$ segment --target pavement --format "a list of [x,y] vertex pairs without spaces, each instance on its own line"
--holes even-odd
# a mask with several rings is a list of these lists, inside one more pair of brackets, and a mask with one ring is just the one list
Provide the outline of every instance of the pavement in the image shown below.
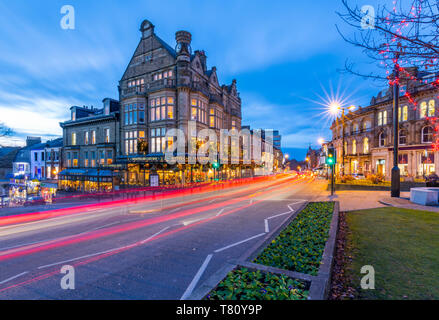
[[[130,202],[123,201],[86,205],[78,209],[73,208],[4,218],[0,223],[0,299],[185,299],[202,283],[231,260],[237,260],[263,236],[281,224],[284,219],[295,212],[304,202],[314,200],[322,194],[323,186],[309,177],[295,177],[291,175],[267,178],[249,183],[226,186],[189,193],[143,198]],[[66,276],[72,276],[71,271],[65,271],[64,266],[74,267],[74,290],[65,290],[61,286]],[[42,213],[45,218],[40,219]]]
[[425,206],[412,203],[409,199],[410,199],[410,193],[408,192],[405,194],[401,194],[401,197],[397,198],[393,198],[388,196],[382,198],[380,202],[385,205],[395,207],[409,209],[426,211],[433,212],[439,212],[439,206]]

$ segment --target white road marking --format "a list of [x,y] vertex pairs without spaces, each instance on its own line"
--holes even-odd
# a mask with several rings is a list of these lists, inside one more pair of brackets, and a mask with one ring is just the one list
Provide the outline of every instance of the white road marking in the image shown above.
[[194,289],[204,272],[213,256],[213,254],[209,254],[206,258],[202,265],[196,274],[186,290],[182,296],[180,300],[186,300],[192,293]]
[[[133,244],[125,246],[111,249],[104,251],[91,254],[78,257],[66,260],[53,263],[45,265],[38,267],[38,269],[41,269],[65,263],[74,261],[99,255],[116,251],[127,248],[133,246]],[[143,244],[147,242],[161,233],[170,228],[171,227],[166,227],[161,230],[153,235],[144,240],[139,243]]]
[[269,228],[268,219],[266,219],[264,220],[265,224],[265,233],[268,233],[269,232]]
[[224,212],[225,208],[222,209],[218,212],[216,216],[218,216],[222,214]]
[[30,272],[27,271],[25,272],[23,272],[19,274],[9,278],[0,282],[0,285],[8,282],[13,280],[26,274]]
[[38,269],[43,269],[49,267],[74,261],[79,260],[85,258],[93,257],[94,256],[111,252],[125,248],[126,247],[119,247],[121,248],[112,249],[100,252],[82,256],[66,260],[53,263],[45,265],[38,267]]
[[170,228],[170,226],[164,228],[163,229],[151,236],[141,242],[141,244],[143,244],[147,242],[153,238],[157,236],[163,232]]
[[291,211],[286,212],[279,214],[275,215],[267,218],[267,220],[269,220],[285,215],[289,214],[295,211],[293,210]]
[[295,210],[290,206],[293,205],[300,203],[308,201],[306,200],[297,200],[296,202],[292,203],[291,203],[288,205],[287,206],[290,210],[294,212]]
[[89,231],[93,231],[101,229],[107,227],[120,223],[122,221],[118,221],[111,223],[98,227],[92,229]]
[[210,219],[208,218],[203,218],[199,219],[193,220],[188,220],[181,223],[185,226],[187,226],[193,224],[197,222],[201,222],[199,221]]
[[218,253],[228,249],[239,245],[252,240],[254,239],[265,235],[265,233],[262,233],[257,235],[241,241],[235,243],[225,247],[219,249],[214,251],[216,253]]
[[177,211],[181,209],[181,207],[177,207],[179,208],[175,208],[168,212],[171,213]]

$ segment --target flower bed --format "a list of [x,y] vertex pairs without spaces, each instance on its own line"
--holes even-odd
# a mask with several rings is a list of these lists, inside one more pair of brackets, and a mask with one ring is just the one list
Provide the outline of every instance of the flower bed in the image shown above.
[[320,265],[326,242],[328,238],[329,232],[334,206],[334,202],[320,202],[318,203],[310,203],[271,243],[268,247],[263,250],[254,261],[254,263],[312,275],[317,275]]
[[221,281],[215,289],[207,295],[206,299],[211,300],[306,300],[308,295],[308,286],[306,283],[292,279],[284,275],[280,275],[269,273],[265,273],[258,270],[256,271],[240,267],[229,273],[225,279]]

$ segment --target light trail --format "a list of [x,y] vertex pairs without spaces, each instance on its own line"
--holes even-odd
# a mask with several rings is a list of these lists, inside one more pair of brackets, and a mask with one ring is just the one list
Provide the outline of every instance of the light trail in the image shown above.
[[[176,190],[162,193],[157,195],[156,194],[130,199],[117,200],[66,208],[16,215],[12,216],[0,217],[0,226],[29,222],[63,216],[73,214],[82,213],[86,210],[100,210],[111,207],[111,208],[126,206],[132,204],[137,204],[154,201],[161,200],[173,199],[190,195],[203,194],[220,190],[228,189],[232,190],[247,185],[262,183],[274,177],[258,177],[251,180],[242,179],[244,180],[231,181],[219,184],[196,187],[189,189]],[[274,176],[275,179],[281,179],[289,176],[285,174]],[[214,199],[222,196],[216,196],[207,199]]]
[[[184,226],[168,232],[154,235],[144,240],[136,242],[130,245],[117,249],[113,250],[80,262],[73,264],[73,267],[77,267],[91,263],[116,254],[150,242],[161,238],[170,236],[184,230],[195,227],[195,226],[211,221],[221,218],[227,215],[232,214],[239,211],[259,203],[264,200],[255,200],[250,203],[237,208],[232,209],[224,213],[220,216],[214,216],[194,223],[186,226]],[[35,282],[46,279],[52,276],[59,274],[59,270],[55,270],[55,271],[40,275],[34,278],[26,280],[22,282],[0,289],[0,293],[8,290],[26,285]],[[278,189],[284,190],[285,186],[283,186]],[[168,228],[166,228],[158,232],[162,232]],[[249,197],[254,196],[250,195]]]
[[[145,221],[138,221],[125,224],[121,226],[117,226],[95,231],[85,234],[70,236],[46,242],[15,248],[0,252],[0,261],[2,261],[38,252],[91,240],[133,230],[144,227],[166,222],[173,220],[190,216],[199,213],[229,206],[247,200],[260,194],[263,191],[259,191],[248,196],[233,199],[196,208],[190,209],[175,213],[149,219]],[[287,188],[289,185],[284,186],[282,185],[290,181],[285,181],[279,184],[281,185],[275,189],[280,190]]]

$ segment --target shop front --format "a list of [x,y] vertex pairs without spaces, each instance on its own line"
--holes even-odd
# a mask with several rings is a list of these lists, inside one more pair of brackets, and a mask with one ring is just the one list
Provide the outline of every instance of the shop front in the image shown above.
[[157,180],[159,186],[169,186],[173,185],[178,186],[196,183],[211,182],[215,180],[224,180],[241,178],[245,176],[253,176],[254,168],[250,165],[244,167],[240,164],[220,165],[216,168],[210,163],[207,163],[209,159],[207,158],[200,159],[207,164],[194,163],[196,164],[188,164],[188,160],[195,160],[185,155],[185,164],[180,164],[182,159],[175,157],[175,164],[167,164],[164,154],[160,153],[155,154],[118,157],[117,164],[121,167],[121,184],[128,186],[157,186]]
[[118,173],[108,169],[92,168],[90,169],[66,169],[59,173],[59,178],[58,187],[60,190],[85,192],[89,193],[94,192],[108,192],[116,189],[119,185]]
[[26,176],[16,176],[10,180],[9,187],[9,196],[11,204],[24,204],[29,196],[38,195],[40,188],[40,183],[37,179],[32,180],[28,180]]
[[47,203],[51,203],[53,202],[53,198],[56,197],[58,186],[56,183],[42,182],[41,183],[40,188],[41,188],[40,192],[41,196],[44,200]]
[[418,170],[419,170],[420,174],[424,177],[429,175],[435,173],[435,164],[434,153],[426,150],[420,154],[421,158],[421,163]]

